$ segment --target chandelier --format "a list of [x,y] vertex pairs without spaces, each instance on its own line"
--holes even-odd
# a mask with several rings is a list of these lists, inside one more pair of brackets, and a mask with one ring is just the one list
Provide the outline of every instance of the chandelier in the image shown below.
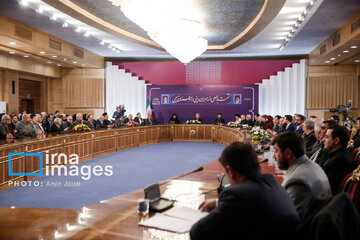
[[132,21],[145,30],[150,38],[161,46],[169,53],[180,61],[186,64],[200,55],[207,50],[208,43],[206,39],[201,37],[203,30],[199,19],[200,15],[194,6],[193,0],[108,0],[114,4],[112,5],[120,6],[122,13]]

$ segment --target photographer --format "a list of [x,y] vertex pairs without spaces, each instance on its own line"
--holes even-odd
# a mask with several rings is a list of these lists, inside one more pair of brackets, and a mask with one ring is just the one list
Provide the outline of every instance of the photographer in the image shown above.
[[122,116],[121,111],[121,105],[117,106],[116,105],[116,110],[113,114],[112,118],[116,119],[115,120],[120,118]]

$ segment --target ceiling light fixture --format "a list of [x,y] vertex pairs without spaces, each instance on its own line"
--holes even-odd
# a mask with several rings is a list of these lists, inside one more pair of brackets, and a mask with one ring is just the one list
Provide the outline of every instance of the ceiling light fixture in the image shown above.
[[326,61],[324,62],[326,63],[330,63],[330,61],[328,60]]
[[61,64],[57,64],[57,66],[63,66]]
[[350,51],[348,50],[345,50],[341,52],[345,53],[348,53]]
[[55,55],[52,56],[53,58],[57,58],[57,56]]
[[83,36],[85,37],[89,37],[90,35],[90,33],[88,32],[84,32]]
[[311,0],[306,6],[304,10],[303,10],[298,18],[298,19],[291,29],[289,34],[284,38],[282,43],[280,46],[280,50],[281,52],[290,41],[294,34],[300,27],[303,22],[304,22],[306,17],[314,6],[316,4],[317,0]]
[[354,46],[349,47],[353,49],[359,48],[358,47],[354,45]]
[[10,50],[9,54],[15,54],[15,52],[11,51]]
[[99,45],[105,45],[105,43],[102,39],[100,42],[99,40]]
[[38,52],[41,54],[45,54],[47,52],[43,51]]
[[336,59],[337,58],[333,57],[329,59],[332,60],[332,61]]
[[63,28],[66,28],[70,25],[66,22],[64,22],[62,25]]
[[359,63],[360,61],[360,60],[355,60],[356,63]]
[[74,61],[72,62],[75,64],[78,62]]
[[76,27],[74,31],[77,32],[81,32],[81,28],[80,27]]
[[26,58],[30,57],[27,55],[22,56],[25,58]]
[[114,5],[119,6],[124,15],[147,32],[150,38],[161,46],[170,54],[185,64],[193,60],[207,50],[208,42],[206,39],[201,37],[203,34],[203,29],[199,18],[200,13],[195,7],[194,0],[171,1],[165,0],[155,0],[151,1],[145,0],[109,0]]
[[16,42],[9,42],[10,45],[16,45]]
[[49,61],[46,63],[50,64],[53,62]]

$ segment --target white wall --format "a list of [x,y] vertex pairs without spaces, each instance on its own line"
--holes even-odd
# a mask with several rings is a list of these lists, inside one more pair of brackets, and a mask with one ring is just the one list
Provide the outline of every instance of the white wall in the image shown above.
[[136,77],[132,76],[131,73],[126,73],[124,69],[118,69],[118,66],[113,66],[111,62],[106,62],[106,74],[105,78],[106,84],[106,110],[111,118],[113,113],[116,109],[116,106],[123,104],[127,110],[126,115],[133,114],[134,118],[137,112],[141,113],[142,117],[146,117],[146,85],[144,80],[140,80]]
[[303,59],[299,63],[293,64],[291,68],[285,68],[285,72],[278,72],[277,75],[270,76],[270,79],[264,79],[260,85],[259,83],[259,114],[268,114],[274,116],[278,114],[282,116],[286,114],[292,115],[296,113],[306,115],[305,104],[306,87],[307,71],[307,60]]

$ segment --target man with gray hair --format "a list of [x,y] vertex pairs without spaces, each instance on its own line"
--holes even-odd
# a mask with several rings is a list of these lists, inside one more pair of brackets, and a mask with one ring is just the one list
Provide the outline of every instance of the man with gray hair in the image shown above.
[[311,151],[312,146],[314,145],[317,140],[314,130],[315,124],[313,120],[308,119],[308,120],[305,121],[303,126],[302,127],[304,132],[303,135],[305,141],[306,147],[306,153],[310,151]]
[[78,125],[83,124],[83,118],[81,113],[77,113],[76,116],[76,121],[74,121],[73,126],[74,126]]
[[23,113],[22,121],[21,121],[16,125],[16,129],[18,132],[18,136],[21,137],[25,136],[36,137],[37,135],[37,133],[31,121],[29,114],[25,113],[24,115]]
[[15,133],[10,130],[9,126],[11,122],[11,119],[9,115],[5,114],[4,114],[1,119],[0,126],[0,138],[13,138],[15,134]]

